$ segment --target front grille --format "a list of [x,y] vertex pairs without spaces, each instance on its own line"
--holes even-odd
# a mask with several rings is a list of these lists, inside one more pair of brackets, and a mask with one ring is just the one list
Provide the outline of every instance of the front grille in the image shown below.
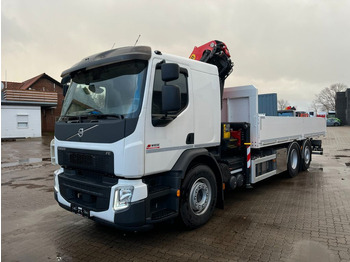
[[82,164],[90,166],[94,163],[95,157],[93,155],[89,154],[74,153],[70,153],[69,156],[70,163],[75,164]]
[[101,173],[114,174],[114,156],[113,152],[109,151],[86,150],[76,149],[70,148],[58,147],[58,163],[62,166],[68,168],[87,170],[95,171]]
[[93,176],[90,174],[77,174],[73,171],[69,172],[62,173],[58,176],[60,193],[64,199],[73,204],[79,207],[98,212],[108,210],[109,206],[111,190],[112,186],[118,183],[118,178],[113,179],[105,177]]

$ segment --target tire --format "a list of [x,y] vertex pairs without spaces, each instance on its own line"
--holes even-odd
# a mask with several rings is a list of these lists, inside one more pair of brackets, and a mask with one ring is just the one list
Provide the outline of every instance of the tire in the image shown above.
[[293,178],[294,177],[298,174],[301,162],[300,159],[301,159],[300,154],[300,148],[298,144],[299,143],[294,142],[289,145],[288,149],[287,153],[288,151],[287,160],[288,158],[287,164],[287,168],[289,176],[289,177]]
[[312,149],[311,144],[309,140],[305,140],[304,142],[301,157],[302,155],[301,164],[301,170],[304,171],[308,169],[310,165],[312,158]]
[[340,124],[336,122],[335,121],[334,126],[339,126]]
[[202,165],[198,165],[189,170],[183,182],[182,189],[182,194],[180,206],[180,213],[181,219],[184,225],[188,228],[192,229],[197,228],[206,223],[211,217],[214,211],[216,205],[217,197],[217,188],[215,176],[212,170],[208,166]]

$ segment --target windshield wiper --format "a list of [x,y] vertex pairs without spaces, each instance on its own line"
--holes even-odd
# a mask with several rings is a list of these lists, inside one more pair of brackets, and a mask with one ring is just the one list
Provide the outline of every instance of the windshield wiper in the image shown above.
[[88,116],[90,119],[91,115],[92,117],[101,118],[106,118],[111,117],[120,119],[124,119],[124,115],[116,114],[105,114],[100,111],[100,110],[92,108],[89,109],[84,111],[88,112],[88,114],[84,115],[81,116],[83,117]]
[[95,117],[100,118],[110,118],[108,117],[113,118],[117,118],[122,120],[123,118],[124,120],[124,115],[116,114],[97,114],[99,115],[94,115]]
[[73,120],[79,121],[79,116],[61,116],[59,120],[60,121],[68,122],[69,121],[75,121]]
[[73,116],[65,116],[61,118],[61,121],[70,122],[76,122],[80,123],[84,120],[95,119],[103,119],[114,118],[122,120],[124,119],[124,115],[116,114],[83,114],[85,115]]

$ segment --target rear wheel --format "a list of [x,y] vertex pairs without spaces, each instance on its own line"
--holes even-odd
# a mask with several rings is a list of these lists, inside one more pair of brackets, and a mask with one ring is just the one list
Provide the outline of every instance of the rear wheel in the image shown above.
[[305,140],[302,151],[301,169],[304,171],[308,169],[310,165],[311,161],[312,157],[311,159],[312,151],[311,144],[309,140]]
[[217,191],[216,180],[213,172],[208,166],[202,165],[198,165],[189,170],[184,180],[182,188],[182,196],[181,201],[180,212],[181,218],[185,226],[189,228],[196,228],[206,223],[210,218],[215,208],[217,197]]
[[299,143],[294,142],[290,144],[288,148],[288,158],[287,167],[288,173],[290,177],[294,177],[298,174],[300,166],[300,148],[298,144]]

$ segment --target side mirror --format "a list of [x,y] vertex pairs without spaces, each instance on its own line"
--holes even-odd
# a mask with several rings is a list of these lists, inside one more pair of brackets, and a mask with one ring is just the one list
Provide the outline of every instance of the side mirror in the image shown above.
[[71,79],[70,75],[66,75],[68,76],[63,77],[61,81],[61,83],[63,87],[63,96],[65,96],[67,92],[69,87],[69,83],[71,80]]
[[178,86],[172,85],[164,85],[162,88],[162,111],[166,114],[168,114],[168,112],[175,112],[180,110],[181,108],[181,100],[180,89]]
[[165,82],[167,82],[175,80],[179,78],[180,72],[180,68],[178,64],[172,63],[165,63],[161,65],[162,80]]

